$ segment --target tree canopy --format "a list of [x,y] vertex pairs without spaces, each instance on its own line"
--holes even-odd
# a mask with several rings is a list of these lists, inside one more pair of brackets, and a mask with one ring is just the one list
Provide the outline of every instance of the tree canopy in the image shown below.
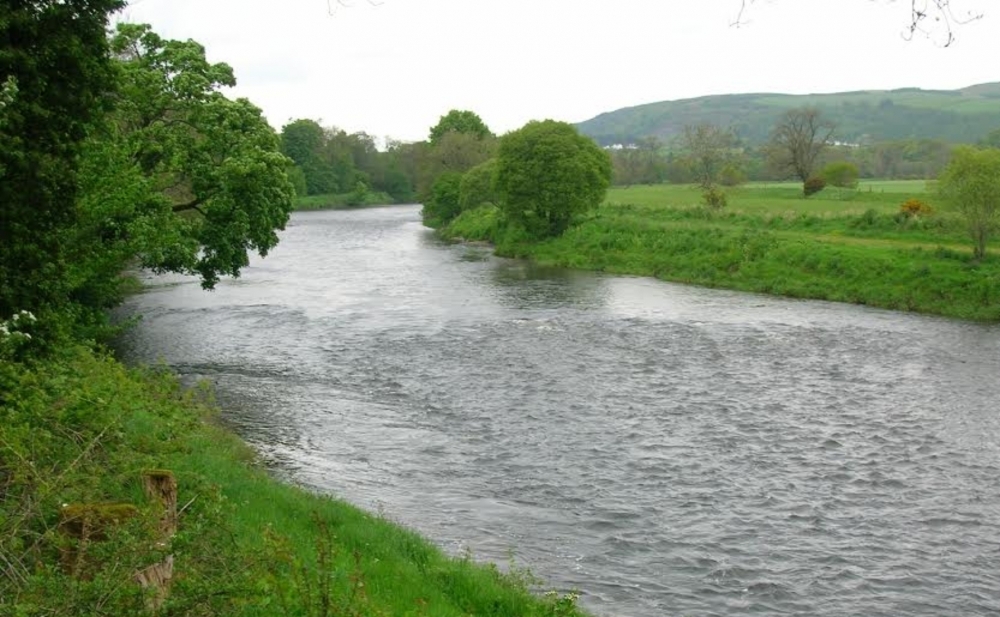
[[147,25],[122,24],[109,36],[108,16],[123,5],[122,1],[68,0],[18,3],[0,18],[0,187],[0,318],[24,310],[62,315],[40,322],[86,328],[103,323],[103,310],[122,299],[122,271],[131,265],[198,275],[204,287],[212,287],[222,275],[237,276],[253,251],[263,255],[275,246],[291,210],[293,190],[286,173],[291,162],[278,151],[278,139],[256,106],[245,99],[228,99],[221,90],[236,83],[230,66],[207,62],[204,48],[192,41],[168,41],[155,34]]
[[775,167],[792,174],[804,183],[813,175],[820,155],[826,147],[832,143],[832,137],[835,127],[824,119],[820,111],[812,106],[787,110],[772,130],[770,142],[768,146],[770,159]]
[[612,170],[610,158],[592,139],[581,135],[571,124],[550,120],[530,122],[520,129],[503,136],[500,140],[497,156],[496,183],[504,212],[509,219],[523,225],[529,232],[541,237],[561,234],[568,226],[575,215],[597,207],[603,200],[610,182]]
[[488,127],[476,113],[466,110],[451,110],[445,115],[441,117],[439,121],[430,131],[429,140],[432,145],[436,145],[449,133],[458,133],[471,135],[481,139],[494,136]]
[[[148,208],[141,214],[156,221],[157,234],[135,248],[143,266],[159,271],[173,271],[200,275],[204,286],[211,289],[223,275],[236,276],[249,262],[250,251],[264,255],[278,243],[277,230],[283,229],[292,207],[293,189],[287,177],[288,159],[279,153],[277,136],[262,116],[261,110],[246,99],[228,99],[220,90],[236,83],[230,66],[206,61],[204,47],[193,41],[170,41],[161,38],[145,25],[121,24],[111,42],[120,68],[120,95],[107,127],[96,139],[95,149],[114,148],[125,156],[143,180]],[[107,185],[121,184],[108,177]]]
[[973,242],[973,254],[975,260],[985,257],[988,238],[995,230],[1000,218],[1000,149],[992,148],[981,149],[965,146],[955,150],[952,160],[940,176],[938,188],[941,195],[966,221],[968,231]]

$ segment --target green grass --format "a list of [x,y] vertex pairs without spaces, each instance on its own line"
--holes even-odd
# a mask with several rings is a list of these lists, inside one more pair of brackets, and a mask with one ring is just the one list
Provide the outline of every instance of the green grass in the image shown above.
[[1000,320],[1000,258],[995,256],[973,263],[964,225],[956,215],[938,210],[931,216],[911,218],[899,213],[899,204],[914,196],[936,205],[924,182],[879,182],[855,191],[826,190],[806,200],[796,184],[754,184],[730,191],[728,206],[715,212],[700,205],[700,190],[690,186],[662,185],[611,189],[603,206],[582,218],[561,237],[535,242],[505,227],[495,208],[483,208],[465,212],[440,232],[445,236],[494,242],[500,255],[530,258],[544,264],[626,274],[644,275],[686,283],[793,297],[831,300],[977,320]]
[[[31,365],[0,363],[0,570],[0,615],[151,615],[132,573],[171,554],[175,560],[173,585],[161,615],[318,616],[578,616],[571,596],[533,596],[534,581],[524,572],[503,573],[495,567],[448,557],[414,532],[333,498],[322,496],[273,480],[244,443],[212,422],[213,411],[206,390],[181,390],[172,376],[162,371],[128,370],[110,358],[73,347],[59,357]],[[158,531],[159,510],[145,498],[140,481],[144,470],[169,470],[179,482],[179,533],[165,540]],[[112,512],[139,512],[133,519],[96,525],[89,541],[61,530],[60,517],[96,504],[111,504],[98,506]]]

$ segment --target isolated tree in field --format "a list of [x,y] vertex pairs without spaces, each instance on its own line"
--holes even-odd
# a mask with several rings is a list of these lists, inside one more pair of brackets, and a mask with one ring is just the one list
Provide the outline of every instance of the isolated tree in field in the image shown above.
[[825,182],[829,185],[840,188],[848,188],[853,189],[858,187],[859,171],[856,165],[847,161],[836,161],[830,163],[824,167],[821,176]]
[[611,179],[612,168],[609,155],[592,140],[582,135],[570,124],[551,120],[533,121],[501,138],[497,155],[497,187],[505,215],[537,237],[560,235],[567,228],[575,215],[597,207],[604,198]]
[[991,148],[979,149],[968,147],[962,147],[955,150],[952,160],[939,178],[938,190],[946,202],[963,216],[973,243],[973,256],[976,261],[985,257],[988,238],[995,229],[1000,218],[1000,149]]
[[685,126],[681,139],[682,148],[686,151],[692,173],[699,186],[706,191],[716,186],[720,181],[723,170],[728,166],[735,166],[738,161],[738,142],[734,133],[730,130],[710,124],[702,124],[695,126]]
[[820,111],[813,107],[803,107],[786,111],[772,130],[768,147],[768,156],[775,168],[783,172],[792,174],[804,184],[814,173],[817,162],[822,151],[832,143],[832,136],[835,128],[833,124],[824,120]]
[[458,133],[470,135],[483,139],[493,136],[492,132],[478,115],[471,111],[465,110],[451,110],[445,115],[441,117],[439,121],[430,131],[429,140],[432,145],[437,145],[443,137],[449,133]]

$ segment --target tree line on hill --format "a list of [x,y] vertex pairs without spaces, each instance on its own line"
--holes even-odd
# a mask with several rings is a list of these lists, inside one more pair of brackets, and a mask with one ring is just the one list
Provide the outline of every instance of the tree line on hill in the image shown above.
[[[614,184],[618,186],[667,182],[682,184],[700,183],[700,176],[704,171],[696,153],[699,145],[691,140],[700,134],[703,139],[715,140],[719,152],[725,152],[725,163],[721,169],[720,184],[733,186],[749,181],[785,181],[793,175],[774,157],[773,130],[768,142],[755,146],[740,137],[735,129],[707,123],[686,126],[680,136],[668,142],[649,135],[631,143],[608,147],[614,166]],[[953,144],[935,139],[910,139],[869,144],[849,144],[839,141],[835,129],[821,149],[816,162],[818,168],[837,162],[848,163],[856,167],[858,178],[899,179],[933,179],[940,175],[951,159],[953,150],[962,144]],[[1000,147],[1000,128],[976,139],[975,145]],[[805,107],[793,111],[798,112],[817,109]]]

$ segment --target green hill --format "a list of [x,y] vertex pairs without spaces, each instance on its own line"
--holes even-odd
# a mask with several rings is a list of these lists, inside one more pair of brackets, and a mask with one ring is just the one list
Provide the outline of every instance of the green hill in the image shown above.
[[860,143],[920,138],[937,139],[955,143],[975,142],[987,133],[1000,127],[1000,83],[989,83],[951,91],[925,90],[911,88],[883,91],[862,91],[827,94],[794,95],[765,93],[721,95],[652,103],[604,113],[577,125],[580,130],[604,145],[633,143],[641,137],[655,136],[668,141],[681,133],[684,126],[705,123],[733,127],[741,138],[754,145],[764,142],[778,117],[787,109],[807,105],[819,107],[837,125],[836,140]]

